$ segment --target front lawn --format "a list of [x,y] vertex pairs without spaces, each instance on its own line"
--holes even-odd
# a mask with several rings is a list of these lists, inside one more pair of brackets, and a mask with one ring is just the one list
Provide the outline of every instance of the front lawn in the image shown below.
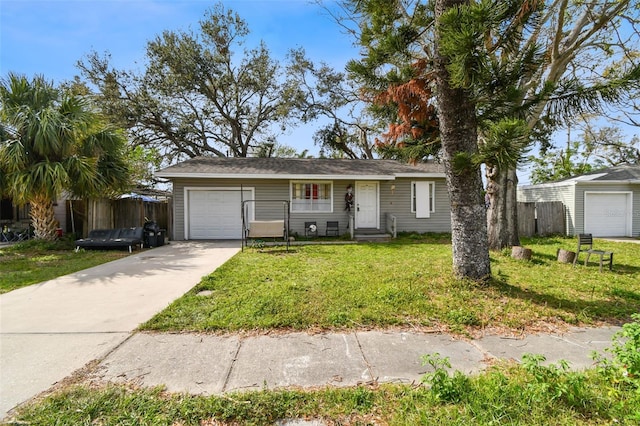
[[557,248],[575,250],[576,240],[572,238],[551,238],[523,240],[524,245],[532,249],[534,254],[531,262],[512,259],[509,251],[492,254],[493,280],[485,286],[452,278],[450,241],[448,235],[415,236],[409,235],[390,243],[346,245],[314,245],[294,247],[290,252],[275,248],[249,249],[237,255],[164,311],[142,326],[146,330],[228,332],[277,329],[295,330],[402,326],[443,329],[470,334],[482,328],[533,329],[540,327],[624,321],[640,309],[640,245],[595,240],[595,247],[615,251],[614,270],[600,273],[596,264],[572,266],[555,261]]
[[73,241],[64,239],[58,241],[48,242],[32,240],[6,246],[0,248],[0,294],[92,267],[104,263],[124,257],[130,254],[126,251],[87,251],[81,250],[77,254],[74,250]]
[[[280,248],[250,249],[241,252],[143,327],[156,330],[224,332],[279,329],[315,330],[319,329],[400,326],[427,327],[470,333],[486,327],[513,329],[628,321],[640,308],[640,262],[637,245],[596,240],[596,247],[615,251],[614,271],[600,273],[596,264],[574,267],[556,262],[556,249],[575,250],[575,239],[559,238],[524,240],[534,254],[532,262],[513,260],[508,251],[492,254],[493,281],[483,286],[451,279],[451,248],[448,236],[407,236],[388,244],[326,245],[294,247],[289,253]],[[640,421],[639,362],[640,315],[635,315],[611,361],[598,364],[598,368],[577,372],[567,370],[565,364],[543,366],[541,357],[531,356],[521,364],[500,361],[478,375],[447,374],[445,361],[430,353],[424,386],[395,384],[304,390],[278,390],[206,396],[167,393],[163,388],[146,389],[131,385],[104,384],[89,374],[73,377],[56,391],[17,410],[16,424],[185,425],[272,425],[283,419],[314,419],[326,424],[398,425],[419,424],[517,424],[548,425],[636,424]]]

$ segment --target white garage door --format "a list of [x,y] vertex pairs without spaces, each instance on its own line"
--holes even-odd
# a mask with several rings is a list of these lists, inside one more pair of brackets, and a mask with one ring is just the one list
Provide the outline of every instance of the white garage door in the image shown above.
[[[187,239],[241,239],[242,220],[241,215],[241,194],[239,190],[189,190],[188,195],[188,227]],[[245,200],[251,198],[251,192],[245,190]]]
[[599,193],[585,193],[585,232],[593,234],[595,236],[609,237],[618,236],[630,236],[631,232],[631,193]]

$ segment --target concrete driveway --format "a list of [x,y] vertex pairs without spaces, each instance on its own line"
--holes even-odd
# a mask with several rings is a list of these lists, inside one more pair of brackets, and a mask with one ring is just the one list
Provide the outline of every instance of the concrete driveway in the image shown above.
[[240,250],[240,242],[174,242],[169,245],[147,250],[118,260],[45,282],[0,295],[0,420],[12,408],[45,390],[94,359],[101,358],[125,341],[133,330],[198,283],[203,276],[212,272]]

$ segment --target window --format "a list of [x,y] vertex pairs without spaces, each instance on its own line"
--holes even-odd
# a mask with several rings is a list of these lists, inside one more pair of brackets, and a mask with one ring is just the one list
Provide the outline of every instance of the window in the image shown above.
[[332,212],[332,182],[301,182],[291,182],[291,212]]
[[416,218],[429,218],[431,213],[435,211],[435,182],[419,181],[415,181],[411,183],[411,212],[416,214]]

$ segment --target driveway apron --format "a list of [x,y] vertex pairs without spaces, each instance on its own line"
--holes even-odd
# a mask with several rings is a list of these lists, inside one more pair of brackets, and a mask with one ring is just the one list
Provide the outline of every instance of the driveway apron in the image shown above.
[[52,280],[0,295],[0,420],[12,408],[45,390],[94,359],[101,358],[127,339],[133,330],[197,284],[203,276],[212,272],[239,251],[241,242],[173,242],[172,244],[148,250],[111,262]]

